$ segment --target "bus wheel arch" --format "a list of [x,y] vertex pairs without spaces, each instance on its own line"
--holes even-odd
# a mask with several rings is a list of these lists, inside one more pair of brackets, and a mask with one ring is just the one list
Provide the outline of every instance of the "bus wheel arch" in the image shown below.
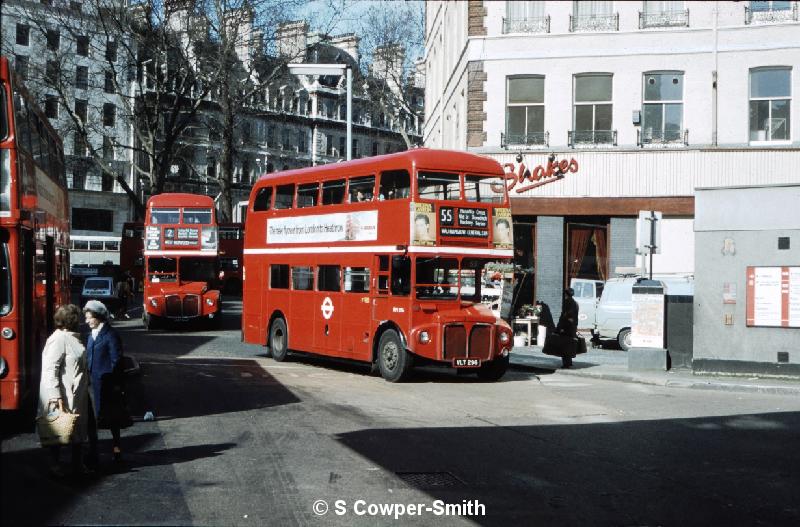
[[280,311],[276,311],[271,315],[267,330],[266,343],[268,351],[268,356],[271,356],[275,361],[281,362],[285,360],[288,353],[288,326],[285,315]]
[[377,357],[376,361],[380,370],[381,375],[387,382],[399,382],[405,379],[413,366],[413,357],[407,348],[407,344],[402,332],[394,324],[388,324],[375,334],[377,343],[376,350]]

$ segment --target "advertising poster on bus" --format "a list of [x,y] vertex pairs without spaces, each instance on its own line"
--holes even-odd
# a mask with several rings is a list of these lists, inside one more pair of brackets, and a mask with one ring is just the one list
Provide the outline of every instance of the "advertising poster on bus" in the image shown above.
[[412,203],[412,223],[413,227],[412,236],[412,245],[426,245],[431,246],[435,244],[435,234],[436,218],[432,203]]
[[496,248],[510,249],[513,248],[512,220],[510,208],[495,208],[493,215],[493,242]]
[[272,218],[267,221],[267,244],[322,243],[349,241],[377,241],[378,219],[378,211],[359,211],[358,212],[340,213],[301,217]]

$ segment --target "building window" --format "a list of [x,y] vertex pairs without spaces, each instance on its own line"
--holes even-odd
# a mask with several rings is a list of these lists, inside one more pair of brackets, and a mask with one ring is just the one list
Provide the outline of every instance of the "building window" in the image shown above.
[[333,142],[334,142],[333,137],[331,134],[325,134],[325,154],[329,156],[333,156],[334,147]]
[[89,38],[86,36],[77,36],[76,41],[76,52],[78,56],[82,56],[87,57],[89,53]]
[[78,208],[72,208],[72,228],[75,230],[85,230],[109,232],[113,232],[113,210]]
[[46,37],[47,45],[47,49],[51,51],[58,51],[60,43],[60,35],[59,31],[55,30],[47,30]]
[[619,31],[619,17],[618,13],[613,12],[613,1],[595,1],[581,0],[573,2],[573,13],[570,17],[570,31],[574,32],[579,31]]
[[103,136],[103,160],[114,160],[115,156],[114,151],[113,138],[107,136]]
[[546,135],[544,131],[544,76],[525,76],[507,78],[506,125],[506,132],[501,141],[504,145],[512,144],[527,145],[547,145]]
[[20,55],[16,55],[15,58],[14,66],[16,74],[23,80],[26,80],[28,77],[28,71],[29,61],[27,56]]
[[750,70],[750,141],[790,141],[791,73],[791,68],[760,68]]
[[117,61],[117,43],[114,41],[108,41],[106,47],[106,52],[105,57],[107,61],[112,63]]
[[358,139],[352,139],[352,152],[351,150],[352,159],[356,159],[360,158],[359,142]]
[[305,130],[298,130],[298,151],[301,153],[307,153],[307,149],[306,134]]
[[267,147],[271,147],[269,148],[275,147],[276,139],[275,134],[276,136],[275,126],[273,125],[269,125],[267,129]]
[[776,0],[774,1],[751,1],[745,8],[745,24],[778,22],[791,21],[798,21],[798,2],[782,0]]
[[16,44],[22,46],[29,46],[30,27],[26,25],[22,24],[16,24]]
[[647,143],[678,142],[684,140],[683,123],[683,72],[664,72],[662,73],[647,73],[643,74],[644,88],[642,127],[641,143]]
[[115,126],[116,112],[116,108],[113,104],[109,103],[105,103],[103,106],[103,125],[111,127],[111,126]]
[[544,14],[545,1],[525,1],[511,0],[506,2],[506,13],[507,17],[503,19],[503,33],[550,33],[550,17]]
[[46,116],[50,119],[58,119],[58,100],[57,96],[51,95],[47,95],[45,101],[45,112]]
[[76,131],[73,135],[73,155],[80,157],[85,157],[87,154],[87,150],[88,150],[86,142],[83,137],[80,133]]
[[76,12],[80,12],[82,9],[82,2],[72,1],[70,3],[70,9]]
[[84,90],[88,89],[88,66],[77,66],[76,69],[75,88]]
[[584,74],[574,76],[574,129],[570,132],[569,142],[571,146],[578,144],[616,144],[616,133],[612,128],[612,74]]
[[282,143],[281,147],[284,151],[289,149],[291,145],[290,136],[290,130],[287,128],[283,128],[282,133]]
[[114,93],[114,77],[113,72],[107,71],[106,70],[105,75],[104,89],[105,93]]
[[83,123],[87,123],[87,118],[88,100],[76,99],[75,102],[75,114],[80,118]]
[[655,27],[666,27],[689,26],[689,11],[684,7],[685,1],[644,1],[644,11],[639,12],[639,25],[640,29]]
[[373,141],[372,144],[372,151],[371,155],[373,156],[377,156],[379,153],[379,144],[377,141]]
[[54,85],[58,84],[60,70],[60,66],[58,61],[47,61],[46,66],[45,77],[45,81],[50,84]]
[[346,155],[346,142],[347,138],[343,136],[342,136],[340,137],[339,138],[339,149],[338,154],[341,158],[342,157]]

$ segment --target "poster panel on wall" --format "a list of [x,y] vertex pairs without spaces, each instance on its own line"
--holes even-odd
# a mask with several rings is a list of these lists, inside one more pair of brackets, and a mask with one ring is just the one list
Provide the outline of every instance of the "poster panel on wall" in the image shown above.
[[778,327],[800,327],[800,266],[766,267],[751,266],[747,268],[747,307],[746,322],[747,326]]

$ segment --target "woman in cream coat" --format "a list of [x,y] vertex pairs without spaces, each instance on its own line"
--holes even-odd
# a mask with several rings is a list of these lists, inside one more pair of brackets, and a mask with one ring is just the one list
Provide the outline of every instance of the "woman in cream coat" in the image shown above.
[[[46,415],[49,408],[56,407],[63,411],[79,414],[72,440],[72,472],[80,473],[83,469],[81,444],[87,439],[88,408],[88,377],[86,373],[86,352],[77,332],[82,314],[79,307],[74,305],[67,305],[59,308],[54,315],[56,329],[47,340],[43,350],[38,416]],[[51,472],[56,475],[63,475],[59,465],[59,446],[51,446]]]

